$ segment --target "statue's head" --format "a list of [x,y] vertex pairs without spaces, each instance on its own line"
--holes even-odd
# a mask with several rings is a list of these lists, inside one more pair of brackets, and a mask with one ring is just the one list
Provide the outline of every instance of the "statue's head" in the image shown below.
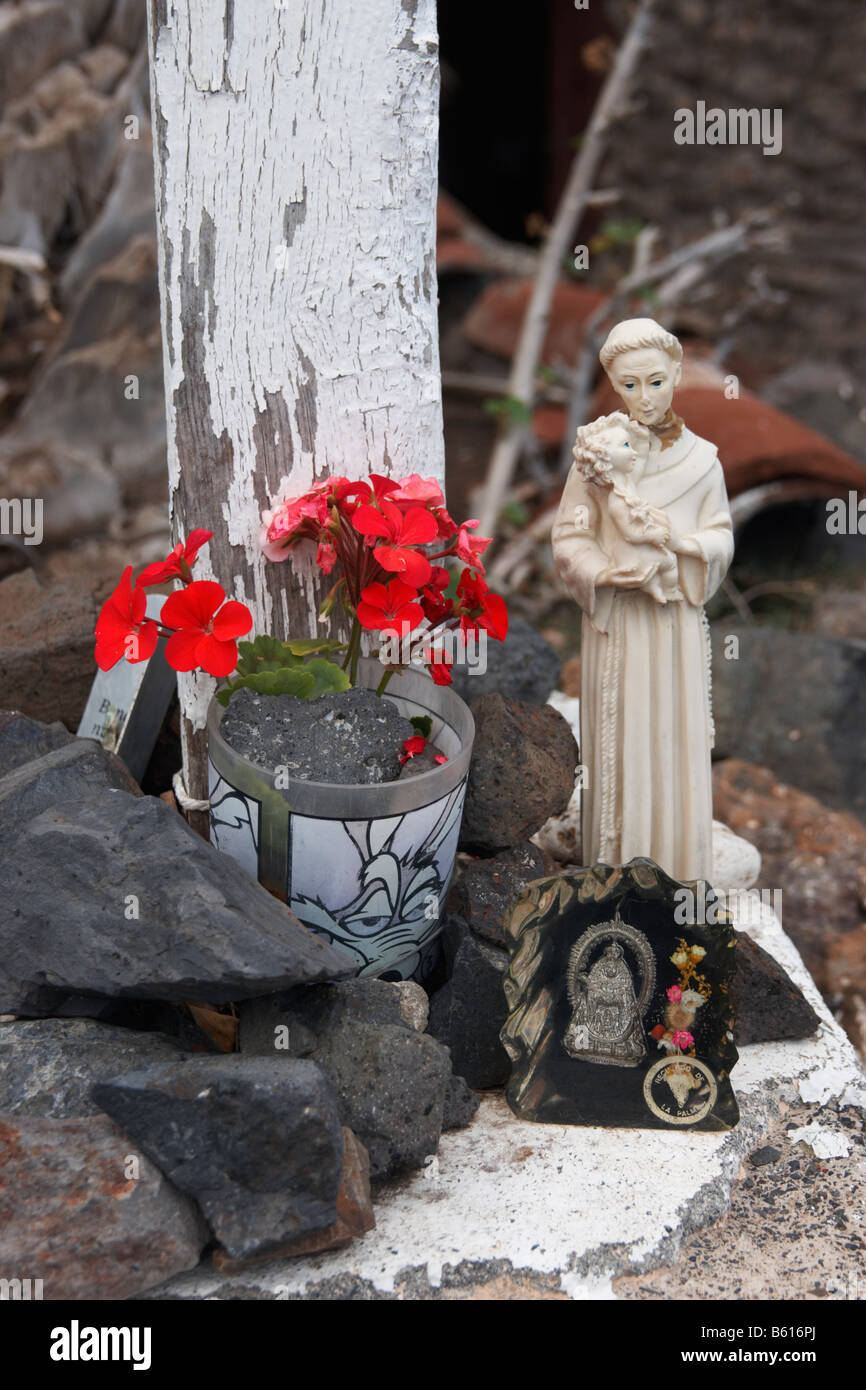
[[610,332],[600,352],[600,361],[614,389],[622,400],[631,417],[645,426],[658,425],[666,416],[671,406],[674,391],[681,378],[682,348],[677,338],[651,318],[637,318],[620,322]]

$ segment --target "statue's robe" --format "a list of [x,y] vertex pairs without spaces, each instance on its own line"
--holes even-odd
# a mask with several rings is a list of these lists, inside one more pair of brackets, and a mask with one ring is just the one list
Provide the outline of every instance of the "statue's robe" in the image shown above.
[[637,856],[648,856],[679,881],[712,877],[711,703],[709,634],[703,605],[720,585],[733,555],[733,536],[723,472],[715,446],[683,428],[677,440],[663,449],[655,439],[638,491],[649,504],[666,513],[679,533],[698,542],[701,556],[678,556],[679,584],[685,599],[661,605],[642,590],[596,584],[614,552],[613,524],[607,516],[606,489],[586,480],[574,464],[565,487],[553,531],[553,553],[564,582],[583,611],[581,665],[581,762],[587,770],[582,793],[583,862],[622,865]]

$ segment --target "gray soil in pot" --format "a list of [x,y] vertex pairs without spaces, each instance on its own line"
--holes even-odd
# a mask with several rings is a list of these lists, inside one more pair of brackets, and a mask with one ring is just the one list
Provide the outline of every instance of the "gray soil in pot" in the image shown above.
[[[243,688],[232,697],[220,726],[220,734],[236,752],[271,772],[278,767],[286,767],[291,778],[341,784],[369,784],[394,781],[404,772],[399,761],[405,740],[417,733],[409,721],[401,715],[394,703],[365,688],[356,687],[337,694],[327,694],[310,701],[291,695],[267,696]],[[406,763],[407,771],[415,760]]]

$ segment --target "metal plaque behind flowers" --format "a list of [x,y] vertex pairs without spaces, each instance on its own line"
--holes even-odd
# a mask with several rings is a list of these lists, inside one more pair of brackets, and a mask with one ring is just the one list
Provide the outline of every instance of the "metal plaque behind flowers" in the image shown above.
[[515,902],[505,922],[512,958],[504,983],[510,1013],[500,1037],[514,1064],[506,1098],[519,1118],[546,1123],[654,1128],[686,1128],[717,1131],[733,1128],[740,1117],[729,1074],[737,1060],[730,995],[735,967],[735,931],[711,887],[704,883],[678,884],[649,859],[635,859],[620,869],[601,864],[533,881]]

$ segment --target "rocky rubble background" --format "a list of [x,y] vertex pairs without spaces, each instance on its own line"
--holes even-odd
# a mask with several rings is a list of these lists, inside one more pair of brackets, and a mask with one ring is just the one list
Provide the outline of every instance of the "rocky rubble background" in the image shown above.
[[0,243],[39,254],[45,269],[30,276],[0,270],[0,495],[44,500],[44,543],[37,547],[0,537],[0,676],[4,702],[48,721],[59,718],[75,729],[92,679],[92,634],[95,615],[126,563],[140,565],[164,556],[168,542],[164,408],[144,2],[140,0],[29,0],[0,4]]

